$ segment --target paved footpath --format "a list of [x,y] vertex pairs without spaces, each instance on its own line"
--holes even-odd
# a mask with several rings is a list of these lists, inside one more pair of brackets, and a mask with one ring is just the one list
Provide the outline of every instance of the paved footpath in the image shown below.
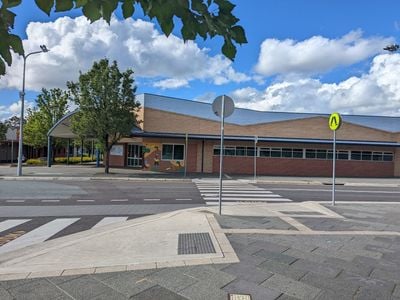
[[[216,207],[200,208],[130,220],[121,225],[112,224],[47,242],[33,247],[7,253],[0,256],[0,299],[199,299],[227,299],[229,294],[246,294],[255,299],[400,299],[400,204],[341,204],[334,207],[305,201],[305,203],[241,204],[223,207],[223,216],[216,215]],[[182,233],[202,233],[202,239],[185,239]]]

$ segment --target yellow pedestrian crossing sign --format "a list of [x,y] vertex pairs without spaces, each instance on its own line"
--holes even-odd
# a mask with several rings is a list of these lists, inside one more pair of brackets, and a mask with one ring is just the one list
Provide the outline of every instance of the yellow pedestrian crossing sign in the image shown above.
[[342,123],[342,119],[339,113],[332,113],[329,118],[329,123],[328,121],[329,128],[334,131],[335,131],[339,129]]

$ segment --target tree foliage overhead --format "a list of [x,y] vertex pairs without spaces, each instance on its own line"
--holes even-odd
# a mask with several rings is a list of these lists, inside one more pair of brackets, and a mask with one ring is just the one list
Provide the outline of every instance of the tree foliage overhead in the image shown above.
[[[124,18],[128,18],[132,17],[135,11],[135,7],[140,6],[144,14],[152,19],[156,19],[165,35],[170,35],[174,28],[177,18],[182,22],[181,33],[184,40],[195,40],[198,36],[204,39],[220,36],[225,40],[221,50],[224,55],[232,60],[236,57],[236,48],[235,43],[239,44],[248,43],[243,28],[237,24],[239,20],[232,12],[235,6],[228,0],[35,0],[36,5],[49,16],[53,11],[58,12],[69,11],[75,9],[81,9],[83,14],[92,22],[103,19],[109,23],[113,12],[120,8]],[[24,55],[24,50],[20,37],[10,33],[13,28],[16,15],[10,9],[21,4],[22,0],[2,0],[2,5],[0,8],[0,75],[5,74],[5,62],[10,66],[12,62],[11,50],[20,55]]]
[[25,143],[34,147],[39,148],[47,145],[47,133],[56,122],[63,117],[68,110],[68,96],[66,92],[60,89],[56,88],[50,90],[42,89],[42,92],[38,96],[36,100],[36,108],[28,110],[26,125],[24,127],[24,139]]
[[121,73],[115,60],[110,66],[108,59],[103,59],[94,63],[92,69],[86,73],[79,75],[79,83],[68,82],[67,85],[69,89],[72,100],[79,106],[79,111],[72,117],[72,130],[80,137],[89,137],[97,139],[98,144],[105,155],[105,172],[108,173],[109,167],[109,153],[113,145],[124,136],[129,136],[133,127],[137,124],[136,113],[140,105],[135,99],[135,94],[136,88],[132,77],[133,71],[129,69]]

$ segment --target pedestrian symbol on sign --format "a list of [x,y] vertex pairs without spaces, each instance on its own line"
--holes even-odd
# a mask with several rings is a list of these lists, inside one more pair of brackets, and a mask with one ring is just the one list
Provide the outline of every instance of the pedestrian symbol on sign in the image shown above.
[[329,118],[329,120],[328,124],[330,129],[334,131],[338,130],[340,128],[342,121],[342,119],[339,113],[332,113]]

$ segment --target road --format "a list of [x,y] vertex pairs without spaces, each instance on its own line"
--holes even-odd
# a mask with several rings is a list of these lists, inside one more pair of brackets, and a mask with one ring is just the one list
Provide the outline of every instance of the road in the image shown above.
[[[206,179],[190,181],[133,181],[103,180],[21,181],[0,181],[0,253],[17,249],[58,237],[113,223],[124,222],[133,218],[170,211],[207,205],[214,205],[218,203],[218,181]],[[238,202],[258,202],[277,203],[309,201],[322,201],[331,202],[331,186],[320,185],[256,184],[250,182],[231,180],[224,181],[223,204],[227,205]],[[400,202],[400,189],[392,187],[366,187],[336,186],[336,201]]]

